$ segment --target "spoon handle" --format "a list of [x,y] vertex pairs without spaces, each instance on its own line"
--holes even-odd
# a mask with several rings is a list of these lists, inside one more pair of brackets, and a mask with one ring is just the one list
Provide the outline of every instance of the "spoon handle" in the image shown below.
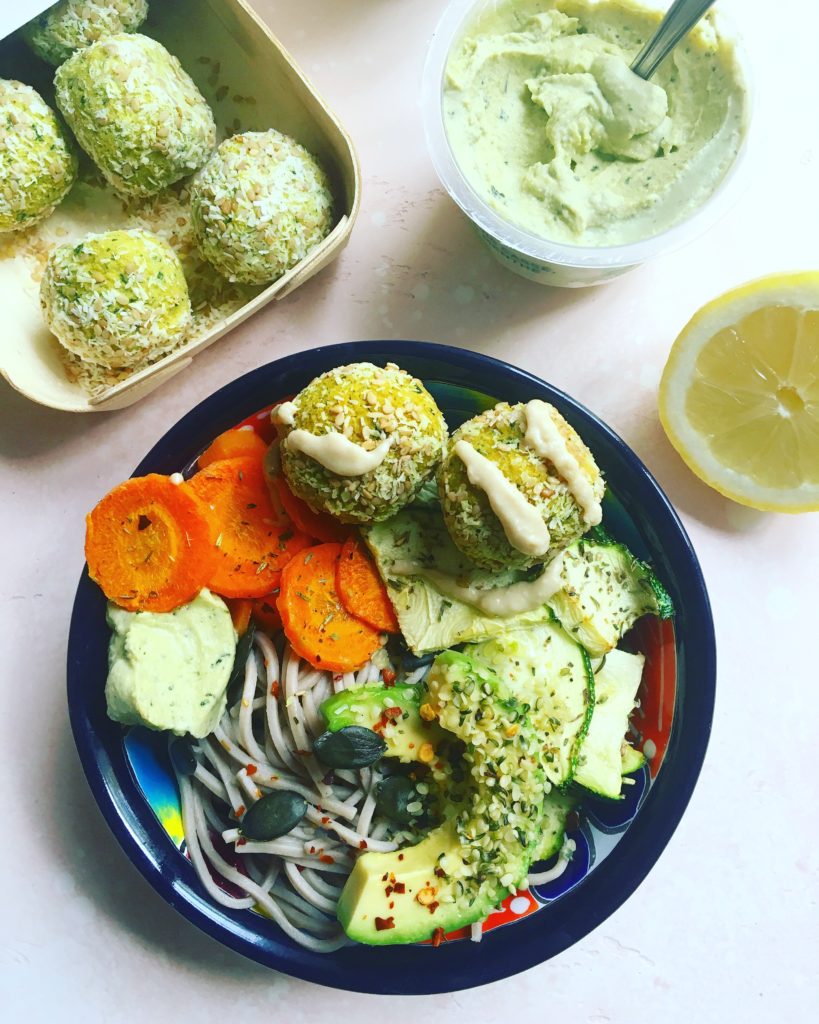
[[675,0],[655,33],[632,63],[631,70],[641,78],[649,79],[675,46],[694,26],[716,0]]

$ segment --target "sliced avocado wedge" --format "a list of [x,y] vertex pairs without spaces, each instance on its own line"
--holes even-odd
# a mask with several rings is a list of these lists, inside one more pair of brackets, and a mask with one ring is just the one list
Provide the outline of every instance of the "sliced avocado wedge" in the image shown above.
[[[436,658],[426,682],[428,703],[443,728],[463,743],[466,777],[461,784],[450,780],[450,818],[415,846],[388,853],[366,853],[360,856],[344,887],[338,907],[338,919],[350,937],[373,946],[420,941],[482,919],[523,882],[540,841],[545,780],[539,761],[538,738],[525,706],[488,667],[465,654],[448,651]],[[447,765],[437,762],[431,767],[439,785],[447,785]]]
[[337,917],[348,936],[355,941],[371,945],[419,942],[430,938],[439,927],[447,932],[483,918],[491,907],[476,900],[471,907],[459,901],[454,875],[463,865],[455,824],[451,821],[431,831],[419,844],[389,853],[367,853],[359,857],[344,887],[337,909]]
[[[623,749],[630,716],[635,706],[645,660],[643,654],[632,654],[613,649],[597,667],[595,677],[595,705],[588,732],[580,750],[574,781],[597,795],[617,800],[621,795],[624,770],[624,756]],[[637,751],[633,751],[628,757],[632,760]]]
[[580,642],[592,657],[600,657],[614,649],[622,636],[643,615],[652,614],[664,619],[674,615],[673,603],[651,568],[632,554],[624,545],[610,539],[600,530],[590,539],[584,539],[571,546],[565,553],[562,574],[565,585],[549,602],[550,607],[566,631]]
[[421,749],[424,744],[430,744],[433,752],[425,758],[430,761],[444,734],[437,722],[423,719],[420,709],[425,690],[416,685],[400,684],[392,687],[366,686],[345,690],[330,697],[322,703],[320,710],[331,733],[346,727],[360,726],[377,731],[387,745],[384,756],[396,758],[403,763],[418,762]]
[[546,622],[522,631],[510,633],[469,647],[471,656],[485,663],[503,680],[517,699],[530,705],[530,717],[538,733],[546,777],[554,785],[566,785],[574,776],[579,753],[591,721],[595,698],[595,680],[586,651],[555,622]]

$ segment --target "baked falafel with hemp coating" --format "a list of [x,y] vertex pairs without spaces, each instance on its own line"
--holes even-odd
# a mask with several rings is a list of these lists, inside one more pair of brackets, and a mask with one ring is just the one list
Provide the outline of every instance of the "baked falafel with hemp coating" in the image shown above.
[[107,181],[123,196],[149,197],[200,168],[215,146],[216,129],[212,111],[181,63],[158,42],[141,34],[118,34],[78,51],[55,72],[56,103],[81,145],[99,167]]
[[48,216],[72,188],[77,174],[77,154],[67,134],[55,114],[34,89],[18,81],[0,79],[0,233],[22,230]]
[[435,402],[421,382],[391,363],[382,368],[363,361],[327,371],[305,387],[291,403],[283,403],[273,410],[272,417],[279,427],[282,471],[291,489],[316,511],[325,511],[347,523],[383,522],[411,502],[440,461],[447,433],[445,421]]
[[146,19],[148,12],[147,0],[61,0],[26,24],[21,31],[24,39],[36,55],[53,66],[58,66],[67,60],[77,50],[88,46],[101,39],[124,32],[135,32]]
[[163,355],[178,343],[191,318],[191,308],[187,286],[179,258],[165,241],[148,231],[131,229],[86,236],[81,242],[63,245],[54,249],[49,257],[41,283],[40,300],[46,323],[64,347],[85,362],[98,364],[108,369],[136,368]]
[[[605,490],[605,483],[591,453],[577,433],[552,405],[534,401],[531,405],[501,403],[466,422],[452,434],[437,476],[440,499],[447,528],[459,549],[477,565],[494,570],[505,568],[526,569],[549,560],[599,521],[599,505]],[[485,490],[472,482],[459,445],[461,441],[467,442],[478,455],[489,461],[538,514],[535,518],[547,527],[542,534],[546,546],[543,551],[522,550],[511,541],[504,524],[494,510]],[[557,444],[560,468],[533,448],[528,430],[527,409],[538,405]],[[589,507],[597,510],[589,513],[578,499],[584,498]]]
[[288,136],[273,129],[263,132],[246,132],[224,140],[192,183],[190,198],[193,227],[198,246],[204,258],[232,282],[267,284],[277,279],[302,260],[327,236],[333,225],[333,199],[327,176],[316,160],[304,147]]

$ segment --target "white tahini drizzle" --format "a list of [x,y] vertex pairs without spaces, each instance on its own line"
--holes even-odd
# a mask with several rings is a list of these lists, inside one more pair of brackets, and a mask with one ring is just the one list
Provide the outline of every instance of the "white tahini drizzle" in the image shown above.
[[397,562],[389,568],[388,575],[411,576],[416,575],[426,579],[443,595],[474,607],[486,614],[501,617],[507,617],[535,610],[543,606],[563,585],[562,574],[564,553],[559,555],[551,561],[537,579],[489,589],[461,585],[455,577],[413,562]]
[[271,420],[274,424],[288,426],[293,426],[298,408],[294,402],[290,401],[285,401],[274,407],[271,411]]
[[548,551],[550,542],[549,530],[540,513],[505,475],[495,463],[481,454],[468,441],[460,440],[453,446],[453,452],[464,463],[470,483],[484,491],[494,512],[501,524],[508,541],[517,550],[532,557],[542,556]]
[[578,461],[569,450],[566,441],[551,416],[551,406],[540,400],[532,400],[525,406],[526,428],[524,442],[538,457],[550,463],[568,487],[580,508],[586,523],[589,527],[598,525],[602,519],[602,509],[591,482]]
[[385,438],[370,452],[341,433],[332,432],[321,435],[315,435],[303,429],[296,429],[289,433],[284,443],[288,449],[299,451],[314,459],[330,472],[343,477],[358,477],[374,470],[384,461],[393,441],[393,436]]

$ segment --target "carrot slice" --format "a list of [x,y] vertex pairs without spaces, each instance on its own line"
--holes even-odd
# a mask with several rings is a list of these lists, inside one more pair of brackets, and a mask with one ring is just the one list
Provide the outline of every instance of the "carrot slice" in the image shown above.
[[375,566],[355,537],[351,537],[343,544],[336,572],[336,585],[341,602],[349,613],[361,619],[374,628],[383,632],[395,633],[399,632],[399,625],[385,586]]
[[336,587],[336,568],[342,550],[340,544],[326,543],[298,553],[282,572],[281,589],[277,604],[286,636],[294,650],[316,668],[339,672],[353,671],[366,663],[380,646],[380,634],[361,620],[350,615],[341,603]]
[[226,603],[230,612],[234,628],[239,637],[243,636],[248,628],[253,610],[253,600],[242,598],[227,598]]
[[319,541],[341,543],[349,536],[349,529],[328,514],[314,512],[307,503],[293,494],[283,477],[276,477],[276,484],[283,508],[290,519],[298,529]]
[[211,540],[217,550],[215,568],[208,584],[212,590],[225,597],[264,597],[277,585],[279,572],[295,554],[310,543],[309,538],[295,530],[291,524],[280,524],[273,508],[264,478],[261,460],[253,456],[216,461],[197,473],[185,485],[205,505],[207,518],[211,525]]
[[282,621],[276,604],[279,593],[278,589],[271,594],[253,601],[253,618],[258,626],[265,632],[271,635],[279,632],[282,628]]
[[109,492],[87,516],[85,550],[90,575],[112,602],[131,611],[168,612],[193,599],[209,582],[215,562],[215,554],[204,509],[195,496],[163,475],[152,474],[130,479]]
[[224,459],[251,456],[263,460],[268,447],[261,437],[250,427],[240,427],[231,429],[217,436],[207,449],[198,457],[198,469],[203,469],[215,462]]

